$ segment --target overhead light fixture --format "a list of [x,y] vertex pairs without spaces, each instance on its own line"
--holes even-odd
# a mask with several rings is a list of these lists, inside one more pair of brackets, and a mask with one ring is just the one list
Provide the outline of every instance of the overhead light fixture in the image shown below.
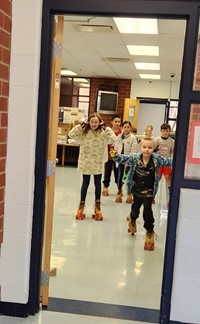
[[158,63],[144,63],[134,62],[134,66],[135,64],[136,69],[147,70],[160,70],[160,64]]
[[113,28],[112,26],[108,25],[90,25],[82,24],[80,25],[73,25],[77,28],[76,29],[82,32],[104,32],[104,33],[108,32],[112,32]]
[[134,55],[149,56],[159,56],[159,47],[157,46],[151,46],[135,45],[126,45],[128,50],[130,54],[130,55]]
[[70,76],[77,75],[75,72],[65,69],[62,69],[61,72],[61,76]]
[[158,28],[157,19],[133,18],[119,18],[114,17],[113,19],[120,33],[147,34],[158,34]]
[[85,87],[89,87],[90,86],[89,83],[80,83],[80,86]]
[[160,75],[152,74],[139,74],[140,78],[143,79],[150,79],[148,80],[154,79],[155,81],[155,79],[159,80],[161,78]]
[[109,57],[105,58],[105,61],[112,62],[116,62],[119,63],[117,62],[124,63],[128,62],[131,60],[129,58],[123,57]]
[[81,83],[79,82],[84,83],[88,83],[88,80],[84,78],[74,78],[74,82],[78,82]]

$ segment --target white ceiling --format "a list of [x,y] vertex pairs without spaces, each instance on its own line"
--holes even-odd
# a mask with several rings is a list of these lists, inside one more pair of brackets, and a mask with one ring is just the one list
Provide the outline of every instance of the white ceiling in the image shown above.
[[[161,74],[161,81],[165,81],[172,80],[171,75],[174,74],[173,81],[180,81],[185,31],[186,22],[181,20],[174,20],[158,19],[158,35],[124,34],[119,33],[114,21],[111,17],[97,17],[75,16],[64,16],[64,33],[62,59],[62,67],[71,70],[77,74],[77,76],[86,77],[136,79],[140,79],[139,73]],[[131,56],[127,50],[126,45],[158,45],[160,53],[159,57],[147,56]],[[101,25],[112,26],[108,32],[83,32],[78,29],[79,25]],[[133,62],[147,62],[160,63],[160,71],[136,70],[135,66]],[[126,62],[119,62],[121,58],[129,60]],[[107,58],[118,59],[115,61],[106,60]]]

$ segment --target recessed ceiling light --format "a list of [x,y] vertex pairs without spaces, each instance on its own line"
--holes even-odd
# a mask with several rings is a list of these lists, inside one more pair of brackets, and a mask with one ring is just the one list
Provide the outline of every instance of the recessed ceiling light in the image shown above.
[[140,78],[143,79],[150,79],[148,80],[154,79],[158,79],[159,80],[160,79],[160,75],[150,74],[139,74]]
[[89,83],[80,83],[80,86],[85,87],[89,87],[90,86]]
[[74,78],[74,82],[77,82],[88,83],[88,80],[84,78]]
[[158,63],[144,63],[134,62],[134,66],[135,64],[136,69],[147,70],[160,70],[160,64]]
[[74,72],[66,69],[62,69],[61,71],[61,75],[64,76],[69,76],[78,75]]
[[127,48],[130,54],[131,55],[154,56],[159,56],[159,47],[157,46],[149,46],[133,45],[127,45]]
[[126,33],[143,34],[158,34],[157,19],[133,18],[113,18],[117,27],[121,34],[122,33]]
[[83,24],[81,25],[75,25],[76,29],[77,29],[82,32],[102,32],[104,33],[108,32],[112,32],[113,28],[112,26],[108,25],[89,25]]

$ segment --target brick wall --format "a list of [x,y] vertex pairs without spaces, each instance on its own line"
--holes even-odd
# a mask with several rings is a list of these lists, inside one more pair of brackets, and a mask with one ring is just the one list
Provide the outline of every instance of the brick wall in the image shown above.
[[4,0],[0,2],[0,244],[3,240],[3,227],[4,205],[5,178],[6,149],[7,147],[7,127],[8,107],[9,85],[9,75],[10,53],[10,49],[11,27],[11,0]]
[[[120,115],[120,116],[123,120],[124,102],[125,98],[130,98],[131,84],[131,80],[127,79],[118,79],[98,78],[91,78],[90,87],[90,113],[94,112],[95,105],[95,101],[97,90],[100,90],[101,85],[107,85],[111,86],[111,88],[108,88],[109,91],[113,91],[112,90],[112,85],[118,87],[118,95],[119,93],[118,100],[118,105],[116,114]],[[107,125],[110,126],[110,115],[101,115],[102,118]]]

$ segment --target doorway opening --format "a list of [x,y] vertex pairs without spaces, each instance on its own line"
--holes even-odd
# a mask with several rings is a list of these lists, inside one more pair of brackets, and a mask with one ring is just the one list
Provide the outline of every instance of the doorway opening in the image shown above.
[[[105,214],[105,220],[101,223],[93,222],[91,217],[82,222],[75,220],[75,215],[79,198],[81,179],[75,167],[67,164],[63,166],[57,165],[56,170],[54,214],[53,221],[52,254],[52,267],[57,269],[56,277],[50,278],[50,297],[69,299],[144,308],[159,311],[167,219],[167,215],[162,215],[160,202],[154,206],[155,222],[155,230],[159,236],[155,244],[155,251],[151,254],[143,250],[143,239],[144,233],[141,214],[137,237],[131,238],[127,233],[126,217],[131,207],[123,202],[120,206],[113,201],[116,189],[112,178],[111,196],[102,198],[103,209]],[[169,91],[171,73],[175,71],[176,77],[174,81],[175,88],[173,97],[178,99],[185,31],[185,21],[177,20],[158,19],[158,26],[160,30],[160,35],[123,34],[119,33],[112,17],[93,17],[92,24],[97,24],[101,26],[112,26],[111,31],[97,32],[80,31],[80,24],[84,23],[86,29],[92,22],[85,16],[64,16],[64,23],[62,67],[77,72],[77,77],[88,78],[131,79],[131,86],[130,97],[166,97]],[[149,82],[149,75],[157,74],[158,70],[148,70],[148,79],[141,79],[140,74],[146,70],[137,69],[134,63],[140,63],[146,59],[146,55],[129,56],[128,51],[125,51],[126,45],[140,45],[145,43],[149,45],[154,44],[160,46],[160,57],[148,56],[149,63],[160,64],[161,81],[155,80]],[[93,206],[93,196],[94,188],[92,183],[88,193],[88,207],[87,212],[90,216]],[[147,115],[146,125],[155,123],[150,120]],[[119,58],[130,58],[125,62],[119,62]],[[174,53],[178,53],[178,60],[173,61]],[[165,193],[160,192],[160,198],[165,200]]]

